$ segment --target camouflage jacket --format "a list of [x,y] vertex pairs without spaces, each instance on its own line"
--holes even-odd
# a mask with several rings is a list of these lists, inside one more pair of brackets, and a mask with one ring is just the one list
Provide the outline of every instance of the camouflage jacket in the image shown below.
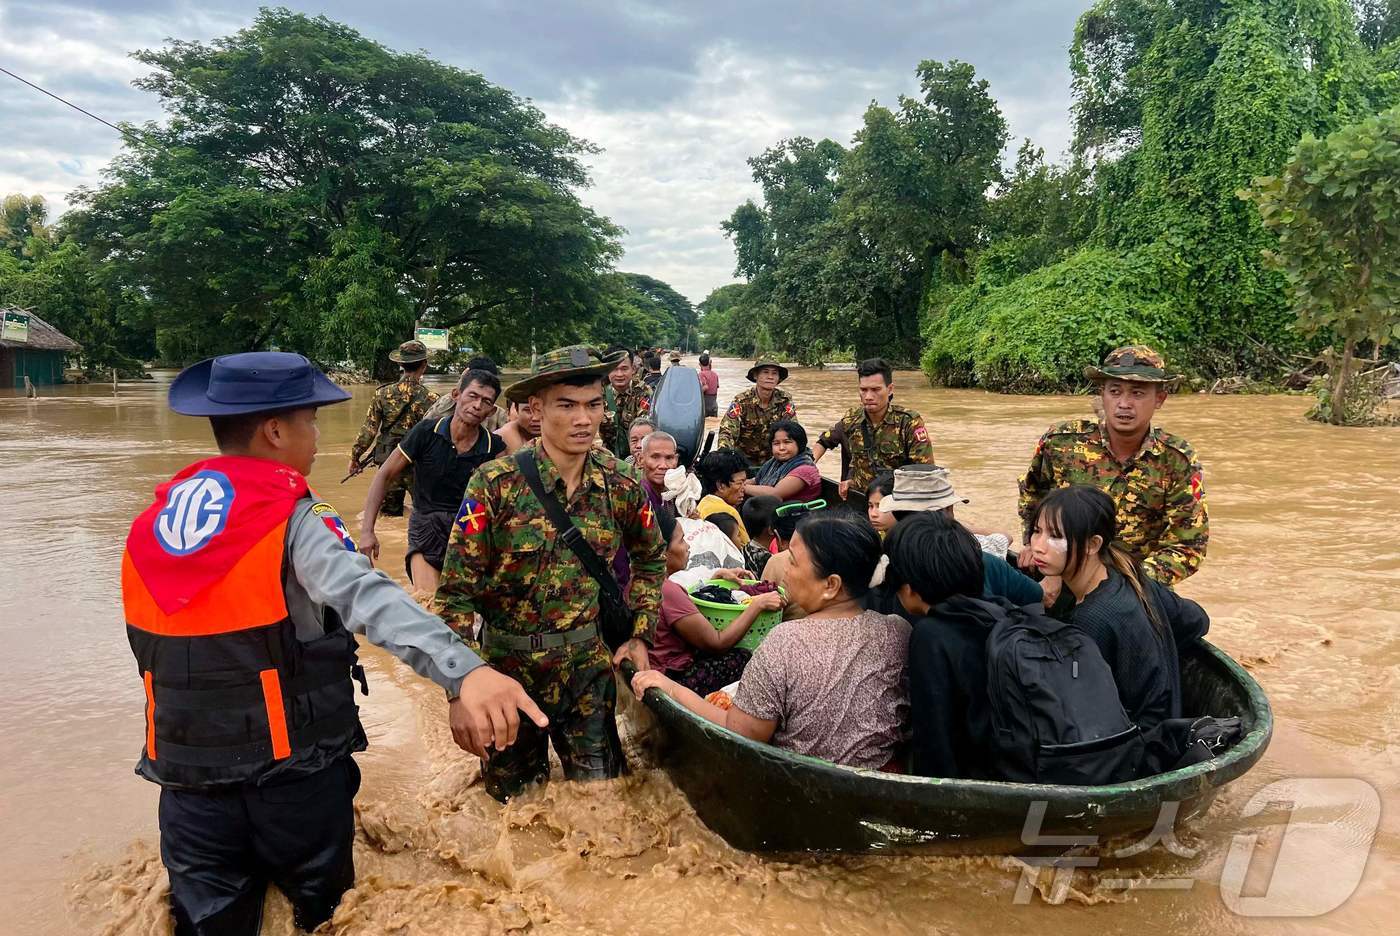
[[911,464],[935,464],[928,431],[920,414],[891,402],[879,426],[873,426],[861,405],[854,407],[834,426],[819,436],[818,442],[825,450],[844,445],[849,464],[849,479],[853,489],[863,494],[866,487],[878,473]]
[[[487,629],[518,636],[572,630],[599,618],[599,586],[554,528],[512,458],[501,458],[481,466],[471,477],[452,530],[437,596],[444,620],[466,635],[474,612],[481,614]],[[631,575],[626,596],[634,614],[634,635],[650,641],[659,617],[662,581],[665,577],[665,547],[638,472],[597,447],[589,450],[581,484],[567,502],[564,482],[538,442],[532,442],[544,487],[556,495],[587,541],[610,566],[619,549],[629,552]]]
[[412,427],[420,421],[438,399],[438,395],[417,381],[401,380],[395,383],[384,384],[377,388],[367,411],[364,423],[352,446],[351,457],[358,460],[364,452],[374,447],[376,464],[381,464]]
[[609,383],[606,388],[608,414],[600,428],[600,434],[606,447],[621,459],[631,454],[627,434],[634,419],[650,411],[651,388],[639,380],[635,380],[620,394]]
[[1204,560],[1210,530],[1201,467],[1191,446],[1185,440],[1153,427],[1138,453],[1126,463],[1119,462],[1111,452],[1097,420],[1076,420],[1055,425],[1039,439],[1030,467],[1020,485],[1019,511],[1027,536],[1035,507],[1043,496],[1056,488],[1077,484],[1090,484],[1108,493],[1117,502],[1118,539],[1142,563],[1146,573],[1162,584],[1172,585],[1193,574]]
[[757,388],[750,388],[736,395],[721,421],[716,448],[737,447],[752,465],[760,465],[771,457],[769,431],[772,424],[783,419],[796,419],[796,410],[791,396],[780,388],[775,389],[769,405],[765,407],[760,403]]

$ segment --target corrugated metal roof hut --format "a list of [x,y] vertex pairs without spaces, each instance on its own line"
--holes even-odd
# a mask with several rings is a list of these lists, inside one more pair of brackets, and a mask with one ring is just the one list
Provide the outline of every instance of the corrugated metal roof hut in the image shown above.
[[0,313],[7,312],[21,312],[30,317],[27,340],[19,341],[0,337],[0,388],[23,388],[26,375],[34,385],[51,385],[63,382],[66,355],[80,350],[81,346],[31,311],[20,309],[0,309]]

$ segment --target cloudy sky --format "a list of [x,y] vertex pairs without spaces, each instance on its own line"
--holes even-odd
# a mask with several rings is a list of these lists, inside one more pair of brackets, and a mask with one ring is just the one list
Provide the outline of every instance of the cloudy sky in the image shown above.
[[[1027,135],[1054,158],[1069,144],[1067,52],[1076,19],[1091,0],[810,0],[687,0],[348,0],[314,3],[288,1],[289,7],[338,19],[393,48],[424,51],[440,60],[479,71],[491,80],[535,101],[553,121],[605,148],[592,162],[594,185],[583,198],[628,230],[623,269],[661,277],[697,303],[713,288],[733,280],[733,254],[718,225],[743,199],[757,195],[744,160],[787,136],[829,137],[848,144],[871,100],[893,105],[897,95],[917,91],[914,68],[922,58],[966,60],[988,81],[1012,129],[1012,149]],[[0,65],[114,122],[160,117],[154,98],[130,87],[144,71],[127,53],[161,44],[168,37],[205,40],[237,30],[251,20],[259,3],[234,0],[0,0]],[[74,186],[94,183],[118,147],[117,134],[0,74],[0,192],[39,193],[60,211]]]

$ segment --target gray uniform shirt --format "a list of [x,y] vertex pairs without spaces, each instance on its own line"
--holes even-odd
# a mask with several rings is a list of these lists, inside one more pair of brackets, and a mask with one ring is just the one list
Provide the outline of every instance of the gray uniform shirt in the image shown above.
[[308,642],[324,635],[324,609],[331,608],[338,614],[346,628],[395,655],[422,676],[441,686],[454,699],[464,677],[484,662],[440,618],[424,610],[402,588],[381,571],[374,569],[365,556],[347,547],[348,532],[344,540],[327,525],[327,516],[344,525],[334,512],[318,513],[312,509],[321,503],[307,496],[298,502],[289,521],[287,537],[291,570],[285,587],[288,610],[299,640]]

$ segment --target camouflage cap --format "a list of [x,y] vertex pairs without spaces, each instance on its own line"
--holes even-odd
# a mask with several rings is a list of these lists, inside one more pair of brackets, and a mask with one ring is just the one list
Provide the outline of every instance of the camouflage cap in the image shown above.
[[418,340],[410,340],[402,343],[396,351],[391,352],[388,356],[391,361],[401,364],[412,364],[427,361],[428,353],[426,346]]
[[747,374],[747,379],[751,382],[756,382],[756,375],[759,370],[766,367],[771,367],[776,369],[779,374],[779,382],[785,381],[789,375],[788,369],[775,360],[769,357],[762,357],[757,360],[752,368],[750,368]]
[[1087,366],[1084,371],[1086,377],[1096,382],[1101,382],[1112,379],[1130,381],[1173,385],[1181,379],[1180,375],[1169,374],[1166,370],[1164,359],[1159,353],[1144,345],[1135,345],[1117,348],[1105,356],[1102,366]]
[[533,394],[547,386],[571,377],[604,377],[626,357],[626,351],[619,351],[605,356],[595,348],[582,345],[575,345],[553,350],[538,356],[532,367],[531,374],[506,389],[505,396],[510,402],[523,403]]

